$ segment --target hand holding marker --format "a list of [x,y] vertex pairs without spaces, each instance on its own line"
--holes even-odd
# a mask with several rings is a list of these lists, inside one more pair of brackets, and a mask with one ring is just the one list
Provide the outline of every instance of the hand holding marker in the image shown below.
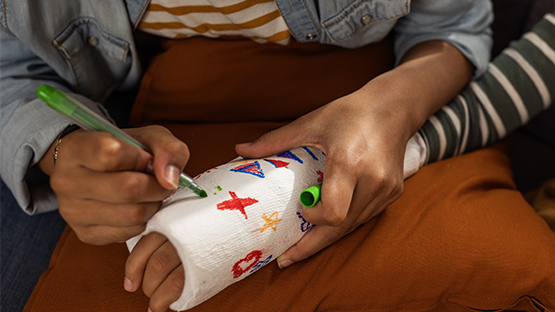
[[[124,132],[82,104],[68,96],[63,92],[46,85],[41,85],[37,90],[37,95],[51,107],[85,130],[90,131],[102,131],[107,132],[120,139],[149,153],[152,153],[146,146]],[[206,192],[195,183],[192,178],[181,172],[178,184],[180,188],[188,188],[201,197],[207,197]]]

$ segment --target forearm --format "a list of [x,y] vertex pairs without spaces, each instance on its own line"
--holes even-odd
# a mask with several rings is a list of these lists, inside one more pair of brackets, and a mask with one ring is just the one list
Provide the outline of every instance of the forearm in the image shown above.
[[[0,163],[0,174],[21,207],[29,214],[57,209],[56,197],[48,185],[48,180],[41,175],[39,181],[27,180],[30,167],[35,167],[41,159],[52,161],[52,144],[60,132],[71,122],[50,108],[36,96],[36,89],[44,83],[63,91],[81,102],[94,111],[108,118],[106,111],[99,101],[109,94],[103,91],[102,83],[112,78],[126,76],[120,73],[129,71],[128,64],[124,62],[113,62],[118,71],[103,71],[101,66],[97,72],[91,73],[87,70],[79,70],[84,77],[77,77],[64,60],[60,58],[60,54],[48,44],[54,38],[36,41],[37,34],[32,32],[24,23],[16,23],[9,30],[0,26],[0,106],[2,111],[0,141],[3,151],[3,156]],[[79,62],[79,53],[75,53],[73,62]],[[79,87],[71,84],[81,80]],[[90,80],[99,82],[100,84],[84,82]],[[42,168],[47,174],[50,169]],[[80,94],[74,94],[77,89]],[[82,53],[81,56],[90,54]]]
[[536,25],[532,32],[526,35],[521,39],[512,43],[511,47],[493,60],[487,73],[479,79],[470,83],[459,95],[427,121],[419,132],[424,138],[428,147],[427,163],[468,152],[490,144],[504,137],[509,133],[527,122],[550,105],[555,94],[555,18],[551,15]]
[[[439,41],[428,41],[415,46],[405,54],[400,65],[394,69],[374,79],[363,87],[360,92],[373,96],[372,102],[377,103],[379,112],[383,118],[387,118],[392,122],[391,127],[395,129],[403,131],[403,136],[406,140],[418,130],[430,116],[457,94],[468,82],[473,72],[473,67],[460,51],[447,43]],[[376,95],[381,98],[375,100]]]
[[[14,103],[9,105],[19,105],[9,119],[4,120],[0,137],[3,149],[3,154],[0,171],[3,180],[12,192],[18,203],[27,213],[32,214],[57,209],[57,203],[46,179],[34,180],[26,180],[30,168],[37,163],[46,153],[51,143],[61,130],[67,125],[61,116],[49,112],[50,108],[36,100],[25,103],[20,99],[21,105]],[[2,106],[3,112],[6,106]],[[51,160],[52,154],[49,154]]]

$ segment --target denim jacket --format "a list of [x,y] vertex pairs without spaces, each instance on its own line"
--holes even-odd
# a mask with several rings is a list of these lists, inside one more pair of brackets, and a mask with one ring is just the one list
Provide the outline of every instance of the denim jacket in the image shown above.
[[[36,97],[35,91],[38,86],[45,83],[65,91],[99,113],[107,115],[101,103],[117,88],[132,86],[140,81],[141,70],[133,37],[133,32],[147,7],[149,0],[102,1],[80,0],[67,1],[63,0],[0,0],[0,144],[1,148],[0,176],[13,193],[20,206],[29,214],[57,209],[57,198],[49,187],[47,178],[31,179],[31,169],[41,159],[57,136],[70,123]],[[490,0],[300,0],[275,0],[295,40],[302,42],[316,42],[354,48],[379,41],[393,31],[397,61],[411,47],[421,42],[431,40],[444,40],[458,48],[476,67],[476,75],[485,71],[492,42],[489,26],[493,18]]]

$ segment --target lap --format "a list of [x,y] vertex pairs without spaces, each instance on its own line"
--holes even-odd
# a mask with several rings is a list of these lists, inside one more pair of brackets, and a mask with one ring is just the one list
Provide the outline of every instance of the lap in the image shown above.
[[[508,160],[503,149],[498,146],[427,166],[407,181],[403,195],[379,216],[313,257],[280,271],[273,262],[240,282],[232,285],[191,311],[329,311],[379,310],[392,311],[423,311],[452,305],[455,311],[464,307],[479,309],[507,309],[521,299],[536,300],[551,308],[555,306],[552,295],[555,291],[555,235],[514,188]],[[58,248],[53,268],[46,273],[27,306],[27,311],[51,311],[43,307],[54,307],[59,311],[70,311],[80,306],[81,310],[130,311],[147,307],[148,300],[142,293],[128,294],[122,288],[123,270],[127,252],[123,244],[103,247],[85,245],[78,241],[73,233],[68,232]]]

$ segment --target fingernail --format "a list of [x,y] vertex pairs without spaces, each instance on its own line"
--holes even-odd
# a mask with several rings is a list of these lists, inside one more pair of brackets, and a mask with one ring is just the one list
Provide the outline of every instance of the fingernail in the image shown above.
[[294,262],[291,260],[288,259],[284,260],[280,262],[278,262],[278,267],[281,269],[283,269],[293,264]]
[[149,308],[151,307],[149,307],[147,312],[154,312]]
[[241,148],[246,148],[252,145],[252,142],[246,142],[248,143],[244,143],[236,144],[236,147]]
[[165,175],[165,179],[171,184],[174,189],[178,189],[178,183],[180,174],[180,170],[175,166],[171,165],[166,166]]
[[132,292],[134,288],[133,287],[133,282],[129,279],[126,277],[124,279],[124,289],[129,292]]

